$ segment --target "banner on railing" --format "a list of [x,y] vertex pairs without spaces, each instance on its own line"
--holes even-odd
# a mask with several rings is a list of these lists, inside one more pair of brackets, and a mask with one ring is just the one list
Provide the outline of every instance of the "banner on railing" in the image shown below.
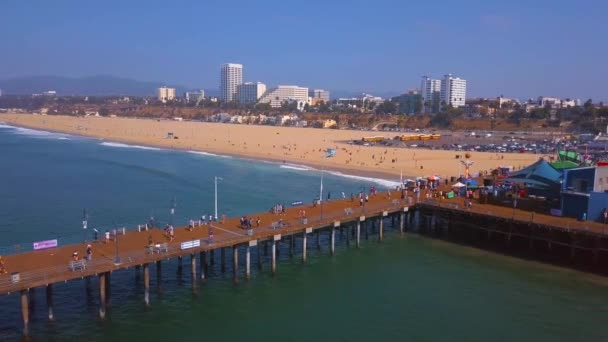
[[180,248],[181,246],[181,250],[189,249],[193,248],[200,247],[200,240],[192,240],[190,241],[182,242]]
[[58,240],[56,239],[52,239],[54,240],[48,240],[36,242],[33,243],[33,250],[40,250],[49,248],[53,248],[58,246]]

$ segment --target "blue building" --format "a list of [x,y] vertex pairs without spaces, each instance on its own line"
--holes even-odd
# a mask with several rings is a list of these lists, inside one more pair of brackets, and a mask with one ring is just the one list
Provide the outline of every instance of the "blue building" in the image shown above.
[[594,221],[603,221],[603,213],[608,207],[608,167],[601,167],[593,166],[591,167],[583,167],[564,170],[564,179],[562,185],[561,207],[562,215],[579,219],[584,219]]

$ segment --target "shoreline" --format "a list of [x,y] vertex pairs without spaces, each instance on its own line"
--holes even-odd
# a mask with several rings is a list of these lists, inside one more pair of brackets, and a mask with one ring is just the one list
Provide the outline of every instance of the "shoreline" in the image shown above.
[[[393,139],[395,132],[375,132],[347,130],[336,130],[274,126],[243,125],[201,122],[188,122],[135,118],[49,116],[9,113],[0,115],[0,120],[10,126],[98,139],[105,141],[172,150],[206,153],[256,161],[262,161],[328,171],[352,176],[377,178],[398,183],[401,175],[405,178],[439,176],[445,178],[463,173],[461,161],[465,153],[471,153],[475,164],[471,169],[472,174],[488,171],[500,166],[524,167],[538,160],[539,155],[527,154],[476,152],[420,149],[379,145],[365,146],[347,143],[372,134],[382,135],[387,139]],[[335,157],[323,158],[327,148],[336,149]]]
[[[274,164],[278,166],[284,166],[294,171],[304,171],[321,172],[319,165],[315,165],[311,163],[295,163],[284,160],[269,158],[257,158],[250,155],[198,150],[193,150],[180,147],[168,147],[161,144],[142,143],[128,140],[129,139],[110,139],[89,135],[75,133],[67,130],[45,130],[33,125],[17,124],[0,121],[0,123],[9,127],[29,129],[40,132],[45,132],[53,134],[63,134],[76,137],[92,139],[108,143],[117,143],[124,144],[126,148],[136,148],[140,147],[147,148],[152,148],[160,150],[181,152],[205,155],[209,157],[228,158],[233,158],[241,160]],[[324,172],[332,174],[337,177],[343,177],[350,178],[354,177],[367,178],[368,181],[375,182],[379,181],[384,182],[392,182],[398,184],[399,180],[394,180],[394,175],[388,173],[368,171],[357,172],[347,168],[333,168],[323,169]],[[413,176],[404,174],[402,178],[416,178]]]

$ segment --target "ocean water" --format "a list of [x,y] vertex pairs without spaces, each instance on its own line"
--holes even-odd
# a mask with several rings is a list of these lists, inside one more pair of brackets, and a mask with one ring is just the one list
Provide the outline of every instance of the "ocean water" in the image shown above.
[[[122,341],[140,339],[160,341],[175,340],[273,340],[286,341],[331,340],[425,340],[430,341],[459,340],[476,341],[499,340],[595,341],[608,339],[608,279],[592,275],[504,256],[410,234],[402,236],[389,229],[384,242],[364,241],[361,249],[348,248],[339,236],[337,256],[331,257],[325,245],[319,251],[313,241],[309,239],[309,262],[303,265],[297,256],[301,253],[299,240],[293,259],[282,243],[277,276],[271,276],[267,262],[260,272],[254,267],[253,280],[233,284],[230,268],[225,274],[219,270],[219,257],[211,269],[209,279],[193,291],[187,266],[181,272],[176,260],[164,262],[160,284],[153,266],[151,270],[151,308],[145,308],[143,301],[143,277],[140,271],[131,269],[113,273],[109,317],[104,321],[98,320],[98,279],[78,280],[54,286],[55,322],[47,323],[44,289],[36,289],[32,295],[30,330],[34,340],[67,340]],[[213,176],[222,176],[218,189],[219,212],[231,216],[266,210],[276,203],[307,202],[318,196],[320,171],[297,165],[283,165],[219,156],[207,153],[165,150],[0,125],[0,253],[14,250],[15,245],[27,246],[33,241],[58,238],[61,244],[82,240],[83,233],[81,222],[83,208],[87,209],[90,227],[101,231],[114,226],[132,227],[147,220],[152,214],[161,224],[168,221],[172,197],[177,201],[175,223],[185,223],[191,218],[213,213]],[[0,297],[0,340],[19,340],[21,327],[19,297],[12,294]],[[392,182],[327,173],[323,187],[335,197],[375,186],[390,186]]]

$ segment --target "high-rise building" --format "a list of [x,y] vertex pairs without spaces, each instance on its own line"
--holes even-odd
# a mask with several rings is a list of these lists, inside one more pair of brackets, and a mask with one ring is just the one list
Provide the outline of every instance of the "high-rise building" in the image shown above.
[[164,103],[171,100],[175,99],[176,93],[176,89],[174,88],[170,88],[165,86],[163,87],[158,88],[158,100],[162,101]]
[[220,85],[220,98],[223,103],[232,102],[237,100],[237,86],[242,84],[243,76],[243,68],[242,64],[227,63],[221,66]]
[[422,99],[423,106],[426,113],[437,113],[440,107],[441,89],[441,80],[436,79],[432,79],[427,76],[423,76],[422,79],[420,92]]
[[445,103],[445,105],[450,105],[455,108],[465,106],[466,92],[466,80],[452,76],[452,74],[446,74],[443,79],[441,83],[441,101]]
[[326,90],[320,89],[309,90],[309,96],[311,99],[313,103],[321,101],[328,103],[330,100],[330,92]]
[[268,103],[274,108],[279,108],[283,103],[288,102],[294,102],[294,101],[298,103],[298,109],[303,109],[303,107],[308,101],[308,88],[296,86],[284,85],[280,85],[275,88],[268,90],[259,100],[260,103]]
[[263,95],[266,91],[266,84],[259,82],[247,82],[237,86],[237,101],[241,104],[247,104],[256,103]]

